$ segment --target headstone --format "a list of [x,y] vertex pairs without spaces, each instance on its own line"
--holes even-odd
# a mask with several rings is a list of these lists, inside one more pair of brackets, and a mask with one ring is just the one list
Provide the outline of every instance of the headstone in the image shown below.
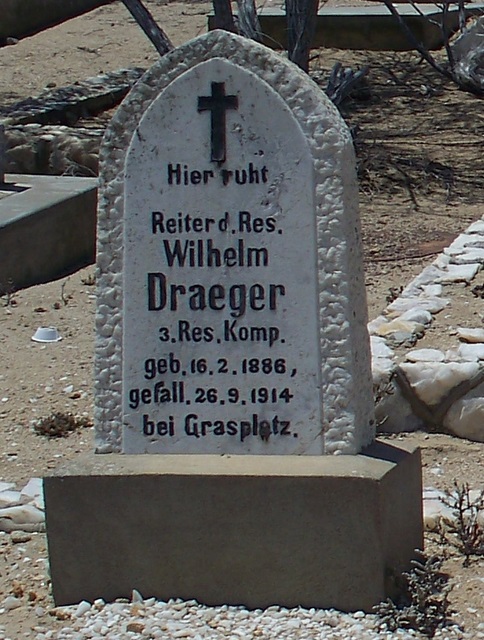
[[99,199],[96,376],[96,451],[113,455],[87,455],[57,470],[44,484],[52,590],[56,604],[128,597],[134,586],[147,597],[192,599],[211,605],[332,607],[345,610],[367,610],[396,591],[390,577],[407,568],[416,548],[422,548],[420,454],[372,440],[373,405],[353,153],[349,133],[334,107],[304,73],[263,46],[225,32],[212,32],[165,55],[136,85],[109,125],[103,147]]
[[98,244],[97,451],[121,451],[125,453],[354,454],[373,439],[373,406],[353,150],[349,132],[334,106],[303,72],[281,60],[277,65],[262,48],[222,32],[214,32],[164,57],[142,79],[118,111],[107,131],[102,152]]

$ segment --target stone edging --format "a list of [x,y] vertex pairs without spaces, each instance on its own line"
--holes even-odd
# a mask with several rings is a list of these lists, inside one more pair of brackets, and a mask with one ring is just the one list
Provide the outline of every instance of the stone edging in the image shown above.
[[436,349],[416,349],[407,351],[404,356],[395,355],[394,346],[413,346],[431,325],[436,314],[452,307],[452,300],[444,296],[444,285],[456,283],[469,284],[484,266],[484,218],[474,223],[408,285],[397,299],[387,306],[382,315],[368,323],[368,329],[371,336],[373,380],[378,396],[376,414],[380,430],[386,432],[412,431],[423,428],[467,438],[484,443],[484,327],[468,329],[458,327],[455,332],[461,341],[459,348],[443,351]]

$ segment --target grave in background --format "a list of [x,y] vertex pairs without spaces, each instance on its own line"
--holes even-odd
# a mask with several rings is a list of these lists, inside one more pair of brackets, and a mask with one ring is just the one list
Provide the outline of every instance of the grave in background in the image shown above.
[[95,257],[94,245],[96,230],[97,178],[88,178],[6,174],[6,182],[0,184],[0,294],[51,281],[70,274],[94,261]]
[[272,605],[367,609],[396,589],[389,576],[399,574],[422,543],[420,462],[418,453],[374,442],[373,403],[353,151],[350,136],[336,109],[304,73],[264,47],[225,32],[213,32],[175,50],[160,60],[133,89],[108,128],[102,154],[98,240],[98,297],[96,363],[96,438],[99,455],[80,460],[45,480],[47,528],[54,598],[58,604],[128,595],[136,587],[145,596],[194,598],[206,604],[243,604],[254,608]]
[[[312,43],[313,48],[322,47],[355,50],[394,51],[408,51],[414,49],[398,23],[385,6],[379,4],[375,6],[355,6],[333,7],[323,6],[319,8]],[[442,10],[434,4],[419,3],[414,5],[407,2],[393,5],[413,33],[417,41],[430,50],[437,50],[443,47],[445,42],[441,26],[442,18]],[[284,8],[263,7],[257,12],[265,46],[277,49],[286,49],[287,20]],[[450,5],[446,10],[445,17],[447,33],[452,34],[458,31],[460,7]],[[466,19],[476,16],[482,15],[484,4],[468,4],[462,9]],[[215,29],[215,17],[211,14],[208,18],[208,29]]]

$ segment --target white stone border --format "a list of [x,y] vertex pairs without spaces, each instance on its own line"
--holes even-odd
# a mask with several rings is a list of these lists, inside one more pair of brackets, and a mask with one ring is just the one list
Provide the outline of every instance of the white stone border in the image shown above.
[[374,384],[387,390],[376,410],[377,421],[384,421],[380,428],[385,432],[399,432],[430,428],[484,443],[484,326],[463,330],[453,328],[454,332],[464,340],[458,348],[444,351],[433,349],[410,349],[403,358],[398,358],[391,347],[399,344],[411,346],[416,343],[433,321],[435,315],[452,305],[452,300],[446,297],[443,285],[460,282],[469,284],[484,265],[484,218],[474,223],[447,248],[406,287],[400,296],[385,309],[384,313],[368,324],[372,347],[372,363]]
[[337,110],[308,76],[286,60],[261,45],[226,32],[214,31],[176,49],[165,56],[142,77],[118,110],[106,132],[100,152],[100,186],[99,191],[97,280],[98,302],[96,319],[95,388],[95,421],[97,452],[117,452],[121,450],[121,399],[123,234],[122,230],[124,162],[129,143],[141,116],[159,93],[180,74],[205,60],[220,57],[253,71],[281,95],[303,129],[312,153],[317,186],[315,194],[319,259],[320,330],[322,366],[323,430],[325,434],[324,452],[355,454],[374,437],[374,426],[370,368],[370,351],[366,327],[367,317],[358,210],[354,152],[349,132]]

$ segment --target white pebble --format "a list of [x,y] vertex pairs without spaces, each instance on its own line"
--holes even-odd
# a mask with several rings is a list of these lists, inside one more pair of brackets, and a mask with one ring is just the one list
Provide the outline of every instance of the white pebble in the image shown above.
[[90,603],[86,601],[81,601],[77,607],[76,611],[74,612],[74,616],[77,617],[83,616],[86,613],[91,610],[91,603]]
[[134,603],[142,603],[143,601],[143,597],[139,591],[135,589],[132,590],[131,602]]
[[17,608],[21,606],[21,600],[13,596],[7,596],[3,601],[1,604],[2,608],[3,608],[7,611],[9,611]]

